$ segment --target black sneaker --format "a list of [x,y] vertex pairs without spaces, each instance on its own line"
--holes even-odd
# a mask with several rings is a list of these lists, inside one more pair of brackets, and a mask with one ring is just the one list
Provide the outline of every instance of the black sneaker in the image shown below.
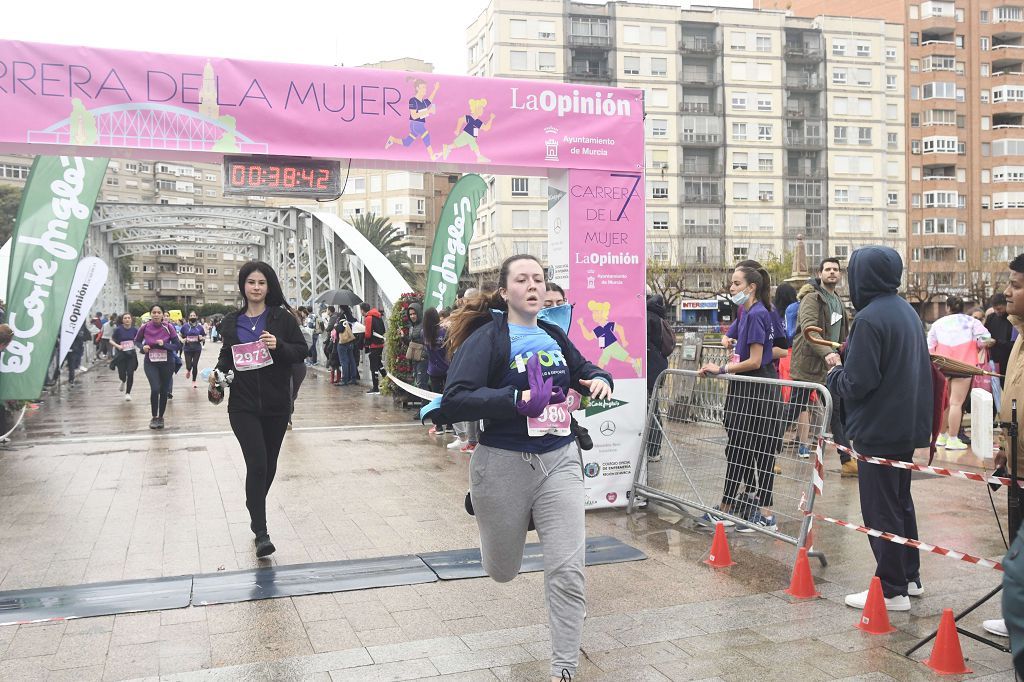
[[158,417],[157,419],[156,417],[157,424],[156,428],[161,430],[164,429],[165,422],[163,417]]
[[154,430],[160,428],[160,424],[158,418],[154,417],[152,417],[150,422],[149,424],[149,428]]
[[168,393],[167,398],[169,401],[172,400],[173,400],[173,395],[170,393]]
[[263,534],[255,537],[255,550],[257,558],[264,558],[274,553],[276,549],[269,536],[269,534]]
[[561,678],[562,682],[571,682],[572,676],[567,669],[562,669],[561,674]]

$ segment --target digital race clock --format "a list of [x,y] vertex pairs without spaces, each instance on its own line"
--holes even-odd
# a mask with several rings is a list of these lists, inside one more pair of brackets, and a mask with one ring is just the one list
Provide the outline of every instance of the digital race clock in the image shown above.
[[224,156],[224,195],[260,195],[335,199],[342,193],[341,167],[339,161],[304,158],[241,156]]

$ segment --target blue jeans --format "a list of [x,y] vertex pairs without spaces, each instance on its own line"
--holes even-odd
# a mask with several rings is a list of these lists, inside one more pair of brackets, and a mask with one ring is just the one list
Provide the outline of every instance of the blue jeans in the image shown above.
[[342,374],[342,384],[350,384],[356,382],[357,367],[356,356],[353,344],[337,344],[337,354]]
[[307,357],[315,364],[318,362],[318,355],[317,348],[319,341],[319,334],[312,334],[312,341],[309,348]]

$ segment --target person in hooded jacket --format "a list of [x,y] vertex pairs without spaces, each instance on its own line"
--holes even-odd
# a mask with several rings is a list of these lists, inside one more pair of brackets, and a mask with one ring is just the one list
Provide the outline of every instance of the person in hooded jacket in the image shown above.
[[[840,398],[845,431],[856,453],[911,463],[915,449],[931,444],[933,401],[931,361],[918,314],[897,292],[903,271],[902,259],[894,249],[886,246],[867,246],[852,252],[846,275],[856,313],[843,359],[833,354],[827,360],[831,367],[826,379],[829,390]],[[909,538],[918,538],[915,509],[911,493],[911,470],[869,464],[859,468],[859,485],[861,509],[865,526]],[[919,549],[869,536],[869,542],[877,563],[875,575],[880,578],[888,611],[910,611],[910,596],[922,595]],[[866,591],[846,596],[845,604],[862,610],[868,597]]]
[[[424,341],[423,336],[423,323],[422,304],[414,302],[409,305],[408,311],[409,331],[409,342],[423,345]],[[427,373],[427,356],[425,351],[421,359],[412,363],[413,367],[413,385],[425,389],[428,387]]]
[[[275,476],[280,449],[288,426],[293,400],[293,365],[302,364],[308,353],[308,346],[292,310],[286,302],[276,272],[265,262],[249,261],[240,268],[237,282],[244,301],[240,309],[225,316],[221,324],[223,344],[215,367],[222,376],[233,371],[227,409],[231,427],[239,443],[246,466],[245,492],[257,557],[264,557],[276,551],[267,530],[266,499]],[[211,374],[211,386],[216,380],[215,374]]]
[[385,373],[383,362],[383,355],[386,327],[380,311],[364,302],[360,304],[360,308],[363,313],[365,330],[364,344],[369,360],[372,383],[372,388],[366,392],[369,394],[380,394],[379,381]]
[[657,294],[648,297],[646,305],[647,335],[647,395],[649,400],[659,375],[668,368],[668,358],[662,354],[661,345],[663,329],[662,321],[666,319],[665,301],[663,295]]

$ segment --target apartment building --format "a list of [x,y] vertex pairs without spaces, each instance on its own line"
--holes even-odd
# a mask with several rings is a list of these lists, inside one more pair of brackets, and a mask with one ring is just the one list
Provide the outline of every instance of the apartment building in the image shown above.
[[[843,256],[862,243],[888,243],[906,252],[906,174],[902,161],[905,133],[903,94],[905,88],[903,27],[875,19],[801,18],[783,12],[721,7],[688,9],[620,2],[597,5],[558,0],[493,0],[466,32],[470,75],[546,79],[644,89],[646,106],[648,257],[654,262],[695,265],[693,288],[710,292],[721,284],[713,273],[742,258],[783,259],[803,234],[811,262],[827,254]],[[545,181],[541,178],[495,177],[481,212],[481,228],[471,246],[470,271],[491,271],[510,253],[524,251],[546,258]],[[833,34],[849,45],[849,51],[828,53]]]
[[907,137],[903,143],[906,152],[909,199],[908,248],[911,292],[926,300],[946,293],[964,295],[980,301],[1005,285],[1006,262],[1024,249],[1024,103],[1024,3],[1001,0],[935,0],[855,4],[816,0],[769,0],[765,3],[786,7],[795,14],[829,13],[876,17],[905,24],[906,107]]
[[[126,266],[132,280],[126,295],[128,300],[165,301],[178,301],[197,306],[207,303],[234,304],[238,302],[237,277],[238,266],[247,259],[240,255],[182,241],[181,246],[142,253],[132,256]],[[100,202],[178,205],[265,206],[266,200],[262,197],[225,196],[222,191],[223,167],[217,164],[111,159],[98,198]],[[32,163],[32,157],[20,155],[0,155],[0,184],[24,186]]]

